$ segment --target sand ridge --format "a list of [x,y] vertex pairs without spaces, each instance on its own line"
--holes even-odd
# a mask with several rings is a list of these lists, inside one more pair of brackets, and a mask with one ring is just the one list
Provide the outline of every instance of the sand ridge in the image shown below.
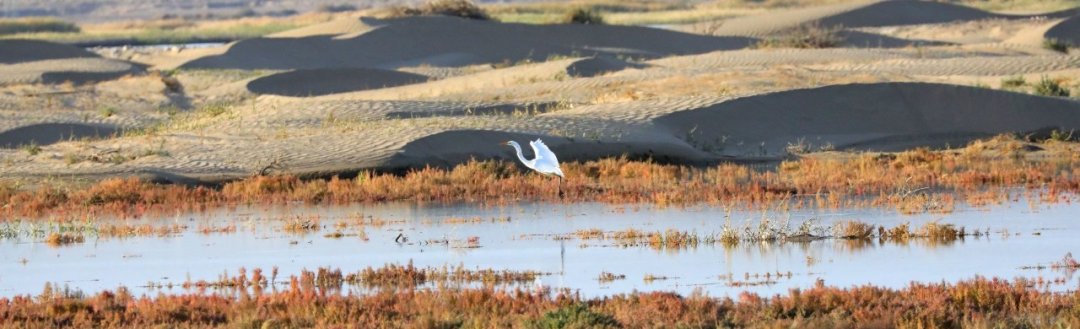
[[884,83],[829,86],[811,89],[787,91],[735,99],[704,108],[670,114],[656,119],[657,124],[677,135],[685,135],[688,139],[722,154],[762,156],[784,154],[789,145],[804,143],[811,149],[825,148],[888,151],[920,146],[964,145],[973,139],[1009,132],[1028,132],[1053,128],[1065,131],[1080,129],[1080,101],[1035,96],[963,86],[920,83]]
[[851,28],[936,24],[997,18],[1002,19],[1029,19],[1039,17],[1058,17],[1069,15],[1069,11],[1031,15],[1015,15],[997,14],[959,5],[928,1],[903,1],[875,0],[793,9],[753,16],[735,18],[724,22],[713,34],[718,35],[727,35],[760,37],[780,32],[800,26],[815,24],[828,27],[835,26]]
[[303,69],[274,74],[249,81],[246,85],[247,89],[253,93],[300,97],[317,96],[363,90],[385,88],[418,83],[427,81],[428,77],[416,74],[387,70],[363,68],[335,68],[333,69]]
[[340,67],[362,67],[391,69],[415,65],[456,66],[486,63],[517,62],[525,60],[543,60],[552,56],[586,56],[601,54],[653,58],[667,55],[701,53],[718,50],[744,48],[755,40],[741,37],[711,37],[642,27],[589,25],[536,25],[501,23],[446,17],[411,17],[379,21],[384,26],[349,38],[343,39],[322,35],[293,38],[259,38],[240,41],[233,44],[221,55],[204,57],[182,64],[182,68],[302,69]]

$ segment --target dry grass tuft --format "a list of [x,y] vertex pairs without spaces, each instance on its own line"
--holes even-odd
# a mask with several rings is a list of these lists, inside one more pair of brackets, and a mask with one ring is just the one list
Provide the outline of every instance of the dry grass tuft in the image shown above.
[[839,26],[825,26],[815,23],[800,26],[771,37],[764,39],[755,45],[756,48],[828,48],[841,46],[845,39],[839,33],[844,29]]
[[73,233],[68,232],[60,233],[56,232],[52,232],[46,237],[45,241],[48,245],[53,246],[60,246],[72,244],[77,243],[82,243],[86,240],[84,236]]
[[857,221],[845,221],[838,224],[833,227],[834,235],[843,239],[869,239],[873,234],[876,226]]
[[434,15],[449,16],[481,20],[490,20],[488,13],[470,0],[430,0],[425,3],[416,7],[400,6],[394,6],[387,9],[383,14],[388,17],[430,16]]

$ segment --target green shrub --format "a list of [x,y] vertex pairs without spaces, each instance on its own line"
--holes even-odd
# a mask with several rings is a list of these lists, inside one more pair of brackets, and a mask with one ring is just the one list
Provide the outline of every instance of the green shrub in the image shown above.
[[1034,85],[1034,91],[1036,95],[1059,97],[1070,97],[1070,91],[1061,86],[1059,82],[1050,78],[1043,76],[1041,80]]
[[1023,87],[1026,83],[1026,79],[1022,76],[1018,75],[1016,76],[1002,79],[1001,86],[1006,89],[1013,89]]
[[617,328],[621,325],[611,316],[591,311],[587,306],[581,303],[577,303],[548,312],[541,318],[532,323],[528,328],[546,329],[569,328]]
[[1061,40],[1051,38],[1043,40],[1043,47],[1047,49],[1063,53],[1067,53],[1070,45],[1067,43]]
[[20,148],[27,153],[32,156],[39,154],[42,150],[42,148],[32,141],[31,143],[23,145]]
[[583,24],[604,24],[604,19],[600,13],[591,9],[583,8],[579,8],[569,12],[568,12],[563,20],[564,23]]

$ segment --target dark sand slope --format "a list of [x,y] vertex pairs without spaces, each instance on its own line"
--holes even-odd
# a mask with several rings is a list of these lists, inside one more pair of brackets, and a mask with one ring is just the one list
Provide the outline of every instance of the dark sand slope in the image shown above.
[[643,27],[588,25],[537,25],[502,23],[447,17],[413,17],[373,22],[382,26],[368,32],[345,38],[321,35],[295,38],[259,38],[240,41],[232,44],[224,54],[196,59],[180,66],[184,68],[293,69],[306,69],[340,67],[361,67],[391,69],[416,65],[455,66],[506,62],[513,63],[528,59],[535,61],[545,60],[551,56],[621,55],[648,58],[744,48],[753,43],[753,39],[741,37],[711,37]]
[[735,99],[704,108],[670,114],[656,119],[656,123],[700,149],[720,154],[740,156],[776,156],[785,154],[788,145],[804,143],[814,151],[828,144],[840,150],[848,149],[890,151],[922,146],[941,147],[946,145],[961,146],[973,139],[1008,132],[1027,132],[1056,128],[1068,130],[1080,129],[1080,102],[1061,98],[1052,98],[962,86],[920,83],[883,83],[842,85],[781,92]]
[[145,73],[145,69],[141,66],[128,62],[117,60],[101,58],[88,57],[82,58],[54,59],[19,63],[10,65],[0,65],[0,85],[44,83],[49,84],[59,84],[69,82],[77,84],[91,83],[116,79],[128,75],[137,75]]
[[818,24],[824,26],[840,26],[848,28],[894,26],[947,23],[952,22],[981,20],[993,18],[1014,19],[1024,19],[1038,16],[1045,17],[1056,17],[1070,14],[1066,11],[1036,15],[1006,15],[993,13],[959,5],[927,1],[901,0],[884,0],[795,9],[761,15],[736,18],[726,21],[714,34],[719,35],[748,36],[758,37],[780,32],[794,27],[811,24]]
[[250,81],[247,85],[248,90],[257,94],[269,94],[294,97],[317,96],[356,91],[393,87],[427,81],[428,77],[416,74],[388,70],[359,68],[338,68],[336,69],[304,69],[270,75]]
[[56,59],[100,57],[98,55],[77,47],[57,43],[35,40],[12,39],[10,40],[0,40],[0,64],[11,64],[43,60]]
[[50,84],[58,84],[67,82],[82,84],[115,79],[130,74],[140,74],[145,71],[143,67],[129,62],[104,58],[76,47],[50,42],[27,40],[0,40],[0,85],[41,83]]
[[529,159],[535,157],[528,142],[540,138],[556,153],[560,161],[584,161],[626,155],[636,158],[649,158],[659,161],[686,164],[705,163],[716,159],[675,139],[665,139],[659,138],[652,141],[618,142],[612,141],[592,142],[555,136],[484,130],[457,130],[439,133],[417,139],[408,143],[383,165],[383,169],[420,168],[427,166],[450,167],[473,160],[498,159],[512,161],[517,161],[514,149],[509,146],[503,145],[505,141],[514,140],[522,145],[524,156]]
[[1047,31],[1044,36],[1047,40],[1055,40],[1066,43],[1073,47],[1080,47],[1080,13],[1059,23]]
[[566,71],[569,76],[576,77],[590,77],[602,75],[607,73],[620,71],[626,69],[639,69],[648,67],[648,65],[637,63],[633,63],[616,58],[605,56],[595,56],[589,58],[583,59],[575,62],[566,67]]
[[872,33],[848,30],[844,30],[837,33],[843,40],[841,46],[845,47],[860,48],[901,48],[917,46],[938,46],[951,45],[951,43],[931,40],[925,40],[903,39]]
[[0,133],[0,147],[11,148],[27,145],[47,145],[69,140],[77,140],[85,138],[101,138],[111,136],[118,131],[115,127],[80,124],[56,123],[44,123],[20,127],[5,131]]

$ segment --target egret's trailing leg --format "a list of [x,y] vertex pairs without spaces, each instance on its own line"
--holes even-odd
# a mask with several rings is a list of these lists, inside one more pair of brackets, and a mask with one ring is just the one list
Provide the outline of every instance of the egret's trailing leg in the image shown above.
[[563,177],[561,176],[557,176],[558,178],[558,194],[560,199],[563,199],[564,197],[564,193],[562,188],[563,182]]

